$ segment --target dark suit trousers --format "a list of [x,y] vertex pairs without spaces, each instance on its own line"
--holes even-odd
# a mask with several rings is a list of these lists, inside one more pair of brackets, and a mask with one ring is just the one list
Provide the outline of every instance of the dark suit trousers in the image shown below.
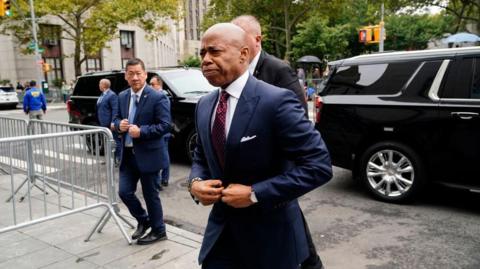
[[227,224],[224,228],[219,238],[215,243],[212,249],[207,255],[205,259],[202,264],[202,269],[246,269],[247,267],[243,264],[236,248],[234,238],[231,233],[233,232],[229,229]]
[[[129,210],[132,216],[136,218],[139,223],[150,222],[153,229],[159,232],[165,231],[165,225],[163,219],[163,212],[159,194],[159,187],[160,189],[158,171],[153,173],[141,173],[138,168],[132,148],[123,148],[123,155],[122,164],[120,168],[119,195],[122,200]],[[144,197],[148,212],[145,211],[135,193],[136,191],[138,180],[140,180]]]

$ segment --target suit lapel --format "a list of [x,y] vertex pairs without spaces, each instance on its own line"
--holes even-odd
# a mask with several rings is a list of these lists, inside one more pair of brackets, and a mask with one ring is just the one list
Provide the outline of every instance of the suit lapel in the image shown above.
[[227,169],[229,163],[229,156],[234,156],[233,152],[238,146],[242,137],[245,133],[253,115],[255,111],[259,98],[256,94],[256,89],[257,81],[254,77],[250,76],[243,90],[236,107],[232,121],[230,126],[229,133],[227,139],[225,153],[225,161],[226,165],[225,169]]
[[260,56],[254,71],[253,75],[255,78],[259,78],[260,74],[260,70],[263,64],[265,59],[265,54],[266,54],[263,50],[260,52]]
[[124,104],[124,108],[125,115],[123,115],[124,120],[125,119],[128,119],[129,113],[129,106],[131,98],[131,89],[129,88],[125,93],[123,97],[125,99]]
[[199,128],[199,130],[203,130],[202,139],[203,137],[203,144],[206,157],[207,155],[213,162],[215,171],[217,171],[217,175],[222,175],[218,171],[221,171],[221,169],[214,151],[212,142],[211,131],[211,121],[218,98],[219,90],[218,90],[213,94],[205,99],[205,107],[201,109],[205,111],[197,111],[201,114],[197,116],[198,121],[198,126],[205,126],[208,128]]

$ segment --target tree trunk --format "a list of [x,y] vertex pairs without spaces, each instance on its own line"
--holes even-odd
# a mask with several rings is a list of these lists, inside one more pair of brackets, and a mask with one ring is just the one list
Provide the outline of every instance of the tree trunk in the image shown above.
[[77,77],[81,75],[81,41],[82,37],[81,28],[81,16],[77,14],[76,19],[76,29],[74,29],[76,35],[75,39],[74,60],[75,76]]
[[289,16],[288,7],[289,5],[287,0],[285,0],[284,3],[284,17],[285,37],[285,52],[284,59],[289,62],[289,59],[291,51],[291,39],[290,41],[291,35],[291,31],[289,23]]

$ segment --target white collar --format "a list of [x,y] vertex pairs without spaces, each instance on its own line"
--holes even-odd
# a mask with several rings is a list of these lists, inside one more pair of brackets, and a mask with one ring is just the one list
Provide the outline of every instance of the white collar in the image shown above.
[[225,90],[229,95],[236,98],[237,99],[239,99],[242,92],[246,84],[249,77],[249,72],[247,69],[243,74],[230,84]]
[[261,50],[259,50],[259,51],[255,57],[253,59],[249,65],[249,68],[248,69],[251,75],[252,74],[253,76],[256,67],[258,63],[261,52]]
[[133,90],[133,89],[130,88],[131,95],[137,95],[137,99],[138,98],[137,100],[139,100],[140,96],[141,97],[146,85],[145,83],[144,85],[136,94]]

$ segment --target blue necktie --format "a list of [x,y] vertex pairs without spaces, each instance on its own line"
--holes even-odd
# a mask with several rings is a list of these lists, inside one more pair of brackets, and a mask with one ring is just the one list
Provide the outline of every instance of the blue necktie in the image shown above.
[[[131,94],[130,106],[130,110],[128,118],[129,124],[133,124],[134,119],[137,107],[137,95],[133,94],[132,96]],[[132,137],[128,134],[128,130],[125,139],[125,145],[128,146],[133,146],[133,144]]]

